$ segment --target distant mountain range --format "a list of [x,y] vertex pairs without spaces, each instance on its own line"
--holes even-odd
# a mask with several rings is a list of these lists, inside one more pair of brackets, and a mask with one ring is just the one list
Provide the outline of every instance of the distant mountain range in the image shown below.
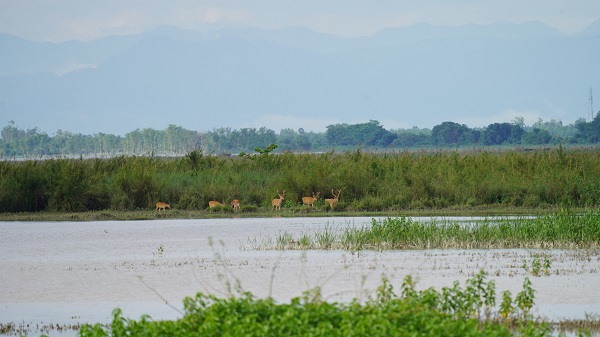
[[107,37],[89,42],[39,43],[0,33],[0,128],[12,119],[21,127],[36,127],[51,133],[58,129],[89,134],[101,132],[119,134],[148,127],[162,129],[173,124],[200,131],[220,127],[257,127],[322,128],[331,123],[351,123],[378,120],[387,128],[419,126],[431,127],[447,120],[467,124],[502,122],[510,112],[563,120],[569,123],[580,117],[590,117],[589,88],[595,86],[600,93],[600,19],[578,34],[567,35],[539,22],[445,27],[421,24],[403,28],[387,29],[367,37],[345,38],[319,33],[303,28],[268,30],[244,27],[198,32],[167,26],[136,35]]

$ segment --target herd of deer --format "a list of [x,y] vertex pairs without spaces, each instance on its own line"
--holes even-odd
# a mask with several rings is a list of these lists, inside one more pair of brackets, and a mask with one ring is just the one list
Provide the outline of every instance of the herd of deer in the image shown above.
[[[240,201],[236,199],[234,199],[230,204],[233,208],[234,209],[239,209],[240,207]],[[209,201],[209,207],[212,208],[214,207],[223,205],[221,202],[217,201]]]
[[[272,210],[280,210],[283,202],[285,198],[285,194],[286,190],[283,190],[281,194],[277,189],[278,198],[272,200]],[[311,197],[303,197],[301,202],[305,205],[309,205],[313,208],[315,203],[319,198],[320,192],[315,193],[313,192]],[[337,195],[332,188],[331,192],[334,198],[328,199],[324,199],[325,203],[332,207],[339,201],[339,197],[341,193],[341,190],[337,190]],[[170,205],[163,202],[156,202],[156,211],[160,213],[161,209],[164,212],[167,208],[171,209]],[[229,204],[235,209],[240,209],[241,202],[237,199],[235,199]],[[209,201],[209,207],[211,208],[224,205],[221,202],[212,200],[214,201]]]

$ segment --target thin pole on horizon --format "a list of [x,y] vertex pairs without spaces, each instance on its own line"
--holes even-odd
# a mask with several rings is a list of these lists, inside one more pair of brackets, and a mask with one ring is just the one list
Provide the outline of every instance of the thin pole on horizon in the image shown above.
[[589,91],[590,110],[590,123],[594,118],[593,99],[593,95],[592,86],[590,86]]

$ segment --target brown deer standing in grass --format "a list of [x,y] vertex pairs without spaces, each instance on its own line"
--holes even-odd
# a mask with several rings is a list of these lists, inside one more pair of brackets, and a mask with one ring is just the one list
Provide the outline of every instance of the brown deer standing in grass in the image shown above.
[[231,205],[235,211],[235,209],[240,209],[240,201],[238,199],[234,199],[231,203]]
[[337,195],[335,194],[333,189],[332,188],[331,192],[334,197],[333,199],[325,199],[325,202],[329,204],[330,207],[332,207],[339,201],[339,197],[341,193],[341,189],[340,191],[339,189]]
[[170,204],[169,204],[162,202],[157,202],[156,205],[156,211],[160,213],[161,210],[166,211],[166,208],[171,208]]
[[312,207],[314,207],[314,203],[318,200],[320,192],[318,192],[317,191],[316,196],[314,192],[312,192],[313,196],[311,197],[304,197],[303,196],[302,201],[304,205],[309,205]]
[[208,204],[209,208],[213,208],[215,207],[222,206],[224,202],[222,203],[218,201],[215,200],[216,198],[215,194],[211,192],[210,197],[213,200],[209,200]]
[[283,190],[282,194],[278,193],[280,192],[278,190],[277,193],[279,197],[278,199],[273,199],[272,202],[272,210],[280,210],[281,208],[282,202],[283,202],[286,190]]

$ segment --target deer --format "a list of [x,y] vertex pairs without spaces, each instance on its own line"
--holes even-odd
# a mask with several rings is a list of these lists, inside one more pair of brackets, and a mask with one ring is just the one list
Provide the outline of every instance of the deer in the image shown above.
[[303,196],[302,201],[304,205],[309,205],[312,207],[314,207],[314,203],[318,200],[320,192],[318,192],[317,191],[316,196],[314,192],[312,192],[313,196],[311,197],[304,197]]
[[222,206],[224,202],[222,203],[213,199],[216,199],[216,197],[214,193],[211,193],[210,196],[210,198],[213,200],[209,200],[208,204],[209,208],[213,208],[218,206]]
[[273,199],[272,202],[272,210],[280,210],[281,208],[282,202],[283,202],[286,190],[283,190],[281,195],[277,189],[277,193],[279,197],[278,199]]
[[331,192],[334,197],[333,199],[325,199],[325,202],[329,204],[330,207],[332,207],[336,204],[335,203],[339,201],[339,197],[341,193],[341,189],[340,191],[339,189],[337,195],[335,194],[333,189],[332,188]]
[[240,201],[238,199],[234,199],[235,200],[232,200],[231,205],[235,211],[235,209],[240,209]]
[[157,202],[156,205],[156,211],[160,213],[161,210],[166,211],[166,208],[171,208],[170,204],[169,204],[162,202]]

